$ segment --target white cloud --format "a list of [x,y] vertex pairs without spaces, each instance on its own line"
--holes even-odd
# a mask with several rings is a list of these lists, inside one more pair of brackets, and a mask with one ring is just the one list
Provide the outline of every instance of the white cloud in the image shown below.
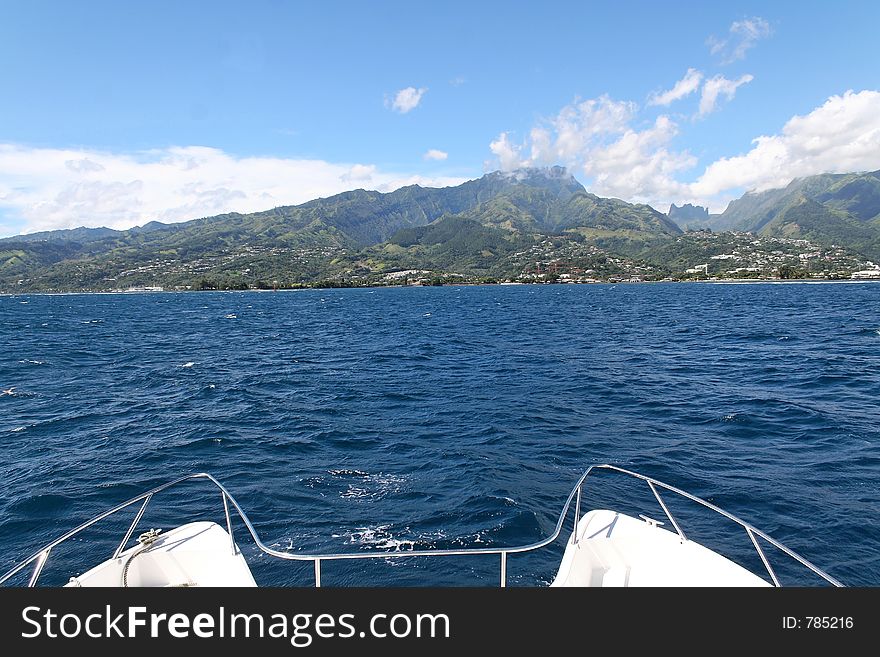
[[105,170],[103,166],[87,159],[82,159],[78,160],[69,160],[65,162],[65,166],[69,168],[70,170],[78,173],[81,172],[97,172]]
[[786,185],[794,178],[828,172],[845,172],[880,169],[880,91],[865,90],[858,93],[849,90],[841,96],[832,96],[822,105],[804,116],[794,116],[783,127],[781,134],[755,138],[752,149],[744,155],[720,159],[710,164],[689,189],[694,196],[708,198],[734,188],[758,191]]
[[675,197],[681,193],[683,186],[673,178],[674,174],[695,165],[697,160],[686,152],[675,152],[669,148],[669,144],[678,131],[678,126],[666,116],[659,116],[651,127],[641,131],[629,129],[618,139],[605,146],[592,149],[585,159],[582,169],[593,181],[592,190],[599,195],[624,198],[628,200],[656,204],[657,199]]
[[350,189],[353,183],[381,191],[390,191],[404,185],[446,186],[464,182],[462,178],[440,177],[428,178],[379,170],[375,165],[334,163],[319,160],[289,159],[269,157],[237,157],[215,148],[193,146],[168,148],[135,153],[116,153],[88,150],[34,148],[0,143],[0,219],[2,235],[83,226],[104,226],[121,229],[143,224],[149,221],[175,222],[227,212],[251,212],[328,196]]
[[732,22],[727,37],[722,39],[711,35],[707,41],[711,54],[719,56],[722,64],[729,64],[740,59],[744,59],[747,51],[756,45],[758,41],[771,35],[772,29],[769,23],[761,17],[754,17]]
[[[729,201],[746,191],[785,186],[794,178],[826,172],[842,172],[880,169],[880,91],[867,90],[830,97],[824,104],[805,115],[792,117],[777,135],[757,137],[748,153],[719,159],[696,171],[697,158],[673,145],[681,126],[664,114],[646,126],[636,104],[604,97],[585,101],[576,101],[562,108],[556,116],[538,122],[521,142],[512,139],[509,132],[503,132],[489,145],[495,160],[486,163],[486,168],[515,169],[528,166],[565,165],[595,194],[646,203],[663,210],[671,203],[692,202],[721,212]],[[720,75],[705,81],[700,111],[707,113],[718,106],[721,98],[732,98],[737,88],[752,79],[747,75],[732,81]]]
[[[573,167],[594,149],[625,133],[638,108],[635,103],[615,100],[604,95],[598,98],[582,101],[578,100],[562,108],[557,115],[531,129],[527,143],[519,145],[512,144],[506,133],[502,133],[497,140],[490,145],[490,149],[497,157],[502,169],[508,170],[516,167],[563,163]],[[526,150],[530,151],[528,158],[523,155]]]
[[423,88],[408,87],[397,91],[393,98],[386,97],[385,102],[386,107],[403,114],[407,113],[418,106],[423,96],[429,89]]
[[557,135],[555,146],[557,159],[569,160],[581,154],[593,144],[610,136],[625,132],[638,109],[636,103],[625,101],[616,101],[604,95],[598,98],[572,104],[564,107],[551,123]]
[[491,152],[496,156],[500,168],[505,171],[513,170],[528,165],[528,161],[522,159],[521,152],[523,147],[512,143],[509,138],[507,132],[501,132],[497,139],[491,142],[489,146]]
[[345,182],[370,182],[376,170],[376,165],[371,165],[355,164],[344,174],[340,177],[340,181]]
[[635,127],[639,107],[630,101],[618,101],[604,95],[599,98],[574,102],[562,108],[557,115],[532,128],[527,139],[521,144],[511,141],[508,133],[502,133],[489,146],[496,159],[486,167],[498,166],[504,171],[522,167],[562,164],[569,167],[577,176],[585,176],[591,190],[598,194],[654,203],[661,199],[677,196],[683,186],[672,178],[672,174],[694,165],[695,159],[686,152],[675,152],[668,146],[678,131],[678,125],[664,114],[646,128]]
[[423,158],[426,160],[435,161],[442,161],[448,159],[448,153],[437,149],[430,149],[424,154]]
[[666,106],[689,95],[697,90],[703,78],[703,74],[695,68],[689,68],[683,78],[674,84],[673,89],[653,94],[649,97],[648,105],[655,105]]
[[728,101],[733,99],[736,93],[737,88],[744,84],[751,82],[754,78],[751,74],[746,74],[735,80],[730,80],[721,75],[717,75],[705,81],[701,95],[698,115],[702,117],[707,115],[714,111],[718,107],[719,96],[725,97]]

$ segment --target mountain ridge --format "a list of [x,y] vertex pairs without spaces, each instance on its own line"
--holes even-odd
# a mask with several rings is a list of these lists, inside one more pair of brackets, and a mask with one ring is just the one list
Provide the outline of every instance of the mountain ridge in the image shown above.
[[[102,228],[79,228],[0,239],[0,288],[79,289],[111,289],[130,282],[164,281],[189,287],[202,272],[256,282],[279,279],[303,283],[354,272],[375,277],[390,268],[460,270],[474,276],[502,276],[529,265],[528,259],[551,258],[557,252],[574,262],[596,262],[613,255],[665,265],[652,254],[665,253],[683,231],[671,217],[647,205],[600,197],[587,191],[563,166],[491,173],[455,186],[436,188],[409,185],[390,192],[357,189],[299,204],[249,213],[228,213],[172,224],[153,221],[125,231]],[[765,236],[783,239],[804,238],[828,245],[837,244],[880,260],[880,171],[869,174],[831,174],[794,181],[784,189],[745,195],[727,207],[727,222]],[[718,220],[701,207],[684,205],[685,214]]]

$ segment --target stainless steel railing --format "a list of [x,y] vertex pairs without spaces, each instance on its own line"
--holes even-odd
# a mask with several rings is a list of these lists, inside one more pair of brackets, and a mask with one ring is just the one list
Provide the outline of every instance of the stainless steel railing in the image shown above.
[[168,482],[122,503],[76,527],[38,550],[0,577],[1,585],[29,565],[35,564],[28,586],[35,586],[52,549],[100,521],[142,501],[138,512],[111,558],[119,558],[154,495],[186,481],[197,479],[207,479],[221,492],[226,522],[233,553],[237,550],[233,532],[230,505],[234,508],[259,550],[266,554],[280,559],[298,561],[312,561],[314,565],[315,587],[321,587],[321,562],[363,559],[495,555],[500,557],[500,586],[505,588],[507,581],[507,559],[510,554],[529,552],[547,546],[559,537],[570,509],[572,500],[575,500],[575,521],[571,541],[577,543],[577,523],[580,517],[582,490],[587,478],[595,471],[606,470],[624,474],[646,482],[683,542],[687,539],[680,526],[669,510],[657,489],[658,487],[677,494],[720,514],[745,529],[775,586],[781,586],[776,574],[756,538],[760,537],[832,585],[843,586],[840,582],[804,558],[748,523],[704,500],[658,480],[612,465],[591,465],[581,476],[568,495],[553,532],[545,538],[527,545],[497,548],[474,548],[418,550],[386,552],[334,553],[316,555],[275,550],[264,543],[247,515],[235,499],[223,485],[208,473],[195,473]]
[[750,524],[709,502],[680,489],[647,476],[615,466],[606,464],[588,468],[584,478],[595,468],[607,469],[627,475],[646,482],[666,515],[679,535],[682,541],[687,540],[678,523],[669,510],[657,490],[659,487],[686,498],[719,514],[737,524],[745,530],[769,574],[775,586],[781,586],[776,574],[755,536],[760,537],[829,583],[837,587],[844,586],[841,582],[782,544]]

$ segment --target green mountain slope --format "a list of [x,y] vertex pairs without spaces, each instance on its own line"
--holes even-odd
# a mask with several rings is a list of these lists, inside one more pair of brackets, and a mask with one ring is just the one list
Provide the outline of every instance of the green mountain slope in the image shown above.
[[833,209],[806,197],[802,196],[793,200],[770,222],[761,229],[760,234],[765,236],[804,239],[820,244],[844,246],[874,259],[880,259],[880,229],[855,219],[849,213]]
[[[534,281],[549,276],[658,278],[710,260],[720,274],[740,267],[769,273],[809,261],[809,272],[841,276],[868,258],[880,262],[880,173],[817,176],[793,182],[785,189],[747,195],[730,205],[726,214],[761,237],[757,241],[747,233],[684,233],[668,216],[648,206],[592,195],[562,167],[492,173],[450,188],[405,187],[390,193],[356,190],[298,205],[245,214],[231,213],[170,225],[153,222],[132,230],[77,229],[0,239],[0,290],[107,290],[153,285],[199,288],[254,287],[314,284],[357,284],[396,281],[393,272],[414,270],[431,280],[520,280],[521,275]],[[835,251],[833,266],[823,254]]]
[[828,207],[849,212],[858,220],[867,221],[880,215],[880,171],[866,173],[822,174],[794,180],[784,188],[767,190],[762,192],[749,192],[739,199],[732,201],[724,212],[710,220],[710,227],[714,230],[732,230],[756,232],[772,221],[795,200],[801,197],[810,198]]
[[731,202],[725,212],[712,218],[708,225],[714,230],[736,230],[776,236],[808,236],[822,244],[837,244],[854,250],[874,259],[880,258],[880,251],[877,246],[880,235],[880,171],[866,173],[824,174],[793,180],[786,188],[768,190],[760,193],[748,193],[739,199]]
[[[406,251],[408,262],[424,256],[439,267],[452,265],[468,267],[529,243],[528,236],[557,234],[573,230],[619,241],[622,245],[680,234],[680,229],[664,215],[645,205],[632,205],[616,199],[604,199],[588,193],[563,167],[492,173],[451,188],[428,188],[412,185],[389,193],[355,190],[302,204],[247,214],[232,213],[168,225],[155,222],[125,232],[106,229],[73,229],[0,240],[0,284],[7,286],[27,278],[27,284],[46,289],[87,289],[155,283],[160,272],[167,283],[188,284],[200,271],[230,277],[256,271],[263,277],[287,276],[300,281],[333,273],[336,262],[357,261],[356,253],[381,245]],[[418,233],[405,232],[430,226],[434,227]],[[399,241],[409,239],[413,243],[404,247]]]
[[816,195],[815,200],[830,208],[847,212],[860,221],[871,221],[875,219],[880,219],[880,170],[864,175],[848,175],[836,182],[825,191]]

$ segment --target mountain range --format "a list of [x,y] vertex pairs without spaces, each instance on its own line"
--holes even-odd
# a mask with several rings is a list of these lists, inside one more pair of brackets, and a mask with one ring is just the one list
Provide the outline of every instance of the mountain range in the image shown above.
[[747,231],[770,237],[794,237],[843,246],[880,261],[880,173],[822,175],[796,180],[783,189],[747,194],[716,216],[697,206],[671,207],[668,216],[651,207],[590,194],[563,166],[491,173],[454,187],[430,188],[412,185],[387,193],[359,189],[297,205],[246,214],[232,213],[172,224],[153,222],[133,229],[83,228],[45,232],[0,239],[0,289],[108,289],[142,284],[193,285],[200,276],[222,276],[263,282],[306,283],[358,273],[365,276],[404,268],[490,276],[510,274],[528,260],[524,254],[547,253],[551,244],[574,256],[593,257],[597,251],[659,263],[652,253],[666,253],[683,231],[677,221],[692,229],[695,222],[713,230]]
[[880,171],[864,173],[824,174],[796,179],[783,188],[747,193],[739,199],[732,201],[722,214],[706,216],[703,225],[715,231],[733,230],[766,236],[810,239],[822,244],[838,244],[880,261]]

